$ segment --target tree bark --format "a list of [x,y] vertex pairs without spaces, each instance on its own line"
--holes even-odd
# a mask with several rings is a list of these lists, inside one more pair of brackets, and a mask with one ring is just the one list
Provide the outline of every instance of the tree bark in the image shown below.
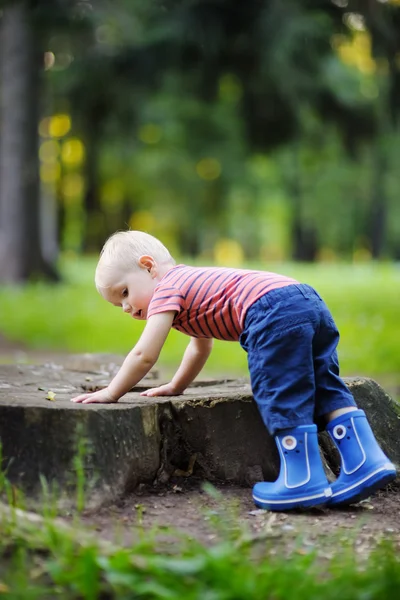
[[388,200],[384,182],[387,171],[387,159],[385,155],[385,150],[379,147],[383,142],[378,138],[373,149],[373,182],[371,192],[370,225],[370,234],[371,254],[373,259],[381,259],[385,246],[387,230],[387,206]]
[[303,193],[301,182],[301,171],[298,146],[296,143],[293,150],[293,161],[292,166],[287,177],[287,188],[291,203],[291,241],[292,249],[291,253],[293,261],[314,262],[316,258],[318,250],[318,238],[315,226],[311,223],[304,222],[303,211]]
[[40,75],[42,52],[34,31],[26,2],[22,0],[4,5],[2,20],[0,64],[1,70],[1,110],[2,116],[0,150],[0,282],[22,282],[34,277],[46,276],[55,277],[55,271],[43,260],[40,242],[40,194],[38,152],[38,134]]
[[85,165],[86,187],[86,192],[84,198],[84,217],[85,221],[83,231],[83,248],[84,252],[98,252],[101,248],[107,233],[106,217],[102,212],[100,204],[99,189],[99,154],[101,139],[101,129],[103,121],[103,109],[100,102],[97,106],[95,102],[86,113],[85,118],[86,121],[85,126],[86,131],[85,135],[86,157]]

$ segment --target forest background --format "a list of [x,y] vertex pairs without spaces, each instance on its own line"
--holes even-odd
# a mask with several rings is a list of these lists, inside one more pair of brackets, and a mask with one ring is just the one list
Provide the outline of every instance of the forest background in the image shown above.
[[[0,333],[29,347],[85,351],[127,351],[135,341],[139,326],[123,319],[98,299],[92,282],[95,259],[106,237],[117,229],[143,229],[161,238],[178,260],[279,270],[314,284],[327,299],[342,332],[344,373],[380,374],[397,382],[400,369],[398,309],[400,242],[400,129],[400,0],[110,0],[1,0],[0,5],[1,46],[0,59],[0,282]],[[245,357],[228,344],[216,348],[215,369],[245,373]],[[165,364],[173,364],[181,353],[185,340],[173,335],[166,349]]]

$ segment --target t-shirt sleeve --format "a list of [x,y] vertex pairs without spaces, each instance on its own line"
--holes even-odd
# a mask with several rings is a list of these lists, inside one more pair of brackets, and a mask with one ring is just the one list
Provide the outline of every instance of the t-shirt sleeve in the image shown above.
[[156,289],[149,305],[147,316],[147,318],[163,312],[174,311],[178,313],[184,309],[185,297],[179,289],[172,287],[163,287],[159,289]]

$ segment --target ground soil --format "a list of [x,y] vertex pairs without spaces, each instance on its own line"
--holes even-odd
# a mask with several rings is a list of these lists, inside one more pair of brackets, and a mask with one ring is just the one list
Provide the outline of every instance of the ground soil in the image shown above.
[[[175,477],[162,488],[142,486],[113,505],[94,510],[84,512],[82,521],[102,539],[127,544],[134,543],[142,533],[156,529],[176,535],[181,533],[210,546],[239,527],[255,542],[271,543],[274,548],[286,551],[295,547],[302,553],[315,549],[327,557],[349,542],[357,553],[364,556],[382,539],[391,539],[400,550],[400,482],[395,482],[366,501],[352,507],[331,509],[323,508],[300,512],[274,513],[257,509],[252,502],[251,489],[214,482],[212,489],[205,490],[203,481],[192,477]],[[32,353],[17,344],[11,344],[0,337],[0,362],[38,362],[56,358],[53,353],[45,352]],[[64,514],[66,521],[71,521],[72,515]]]
[[171,535],[182,533],[207,545],[212,545],[226,536],[235,535],[235,530],[240,529],[244,535],[254,542],[272,542],[275,549],[285,551],[295,546],[300,551],[316,550],[326,556],[339,551],[342,546],[350,544],[359,555],[367,555],[382,539],[391,539],[400,550],[400,488],[395,484],[354,506],[338,509],[317,508],[306,511],[289,511],[285,513],[275,513],[257,509],[252,502],[251,489],[227,485],[214,485],[211,491],[204,490],[204,482],[187,479],[183,481],[177,478],[162,489],[143,488],[121,499],[117,504],[84,514],[83,521],[104,539],[127,544],[134,542],[143,531],[149,532],[156,528],[162,531],[172,528]]

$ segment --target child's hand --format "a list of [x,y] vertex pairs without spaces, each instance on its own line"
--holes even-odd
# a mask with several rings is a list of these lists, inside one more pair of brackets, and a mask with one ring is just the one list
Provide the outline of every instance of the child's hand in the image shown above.
[[88,403],[113,403],[118,402],[118,399],[114,399],[111,395],[107,388],[100,390],[95,392],[85,393],[71,399],[72,402],[81,403],[85,404]]
[[175,388],[170,382],[161,386],[149,389],[140,393],[141,396],[147,396],[151,397],[158,396],[174,396],[182,394],[183,390]]

